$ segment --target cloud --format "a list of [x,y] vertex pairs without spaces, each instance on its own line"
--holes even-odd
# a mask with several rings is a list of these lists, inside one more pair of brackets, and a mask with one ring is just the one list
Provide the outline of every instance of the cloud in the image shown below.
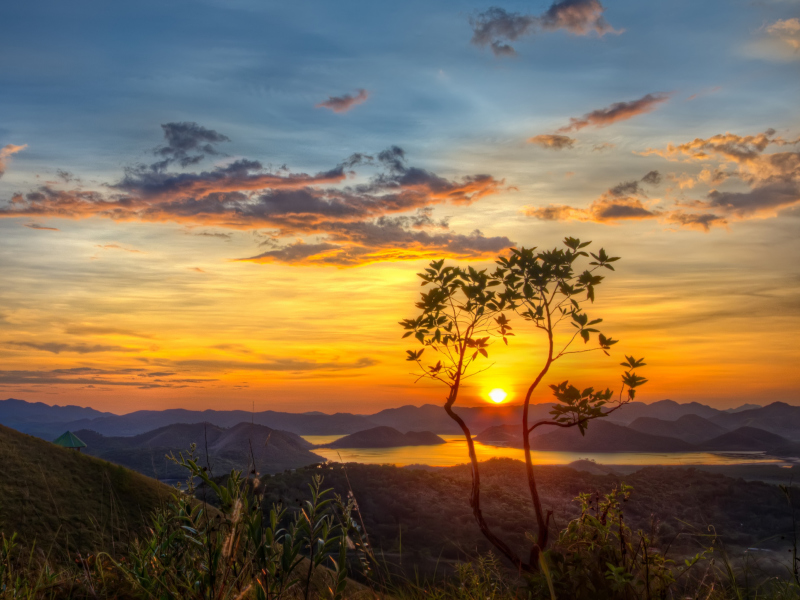
[[206,371],[217,371],[221,370],[240,371],[304,372],[321,371],[344,371],[364,369],[378,364],[377,360],[367,357],[363,357],[350,361],[316,361],[304,359],[276,357],[270,357],[257,361],[219,360],[194,359],[174,361],[168,363],[184,368],[188,368]]
[[18,145],[8,144],[1,148],[0,149],[0,177],[2,177],[6,170],[7,166],[6,159],[15,154],[21,151],[27,147],[27,145]]
[[593,147],[593,151],[598,151],[600,152],[611,149],[615,147],[615,144],[607,142],[603,142],[605,143],[598,144]]
[[778,20],[766,27],[766,33],[773,38],[790,47],[800,58],[800,19],[796,18],[789,18],[791,19]]
[[59,231],[61,231],[57,228],[49,227],[45,226],[35,223],[27,223],[29,224],[24,224],[25,227],[30,228],[36,230]]
[[114,243],[112,244],[99,245],[101,244],[94,245],[98,248],[106,250],[116,250],[123,251],[131,253],[145,253],[141,251],[136,249],[126,248]]
[[686,101],[692,101],[705,96],[717,93],[717,92],[721,91],[722,87],[720,86],[715,86],[713,87],[704,89],[697,93],[693,94],[686,98]]
[[542,134],[529,138],[528,142],[547,148],[555,150],[560,150],[565,148],[569,149],[573,148],[576,140],[567,136],[548,134]]
[[41,343],[29,342],[8,341],[3,344],[19,347],[32,349],[57,354],[64,352],[83,354],[107,352],[138,352],[140,349],[111,345],[103,345],[97,344],[93,345],[83,344],[74,344],[50,342]]
[[369,97],[369,93],[364,89],[359,89],[355,96],[348,94],[340,96],[331,96],[326,100],[315,105],[316,108],[326,108],[336,113],[343,113],[348,111],[360,104],[365,102]]
[[[724,217],[740,219],[774,217],[780,211],[800,204],[800,152],[782,151],[770,153],[764,152],[771,146],[785,147],[800,143],[800,139],[788,140],[776,135],[775,130],[769,129],[762,133],[742,136],[730,132],[693,140],[679,145],[668,144],[664,149],[647,149],[642,155],[656,155],[674,161],[709,163],[689,187],[693,187],[696,182],[716,185],[734,176],[750,187],[747,191],[720,191],[713,188],[708,194],[706,200],[695,202],[695,206],[721,212]],[[729,172],[724,169],[731,164],[736,172]]]
[[331,228],[331,232],[326,241],[313,244],[309,244],[299,241],[281,248],[238,260],[247,262],[307,265],[332,265],[342,267],[354,266],[387,261],[429,259],[444,256],[460,259],[471,259],[490,258],[516,244],[505,236],[487,237],[478,230],[466,236],[449,232],[433,233],[426,231],[411,231],[403,227],[405,223],[384,219],[374,223],[336,224]]
[[725,218],[711,213],[696,214],[688,213],[681,211],[672,211],[666,215],[666,222],[673,223],[685,228],[692,228],[708,232],[712,226],[725,226],[729,223]]
[[575,35],[586,35],[594,31],[601,37],[607,33],[622,33],[610,26],[603,16],[605,9],[598,0],[562,0],[554,2],[542,15],[526,15],[518,13],[511,13],[500,7],[492,7],[470,18],[470,24],[473,30],[472,43],[480,47],[489,46],[497,57],[517,55],[515,49],[508,43],[541,31],[552,31],[563,29]]
[[157,156],[163,157],[163,160],[150,166],[156,170],[161,170],[175,162],[184,168],[198,163],[207,156],[220,154],[214,144],[221,142],[229,142],[230,138],[215,131],[201,126],[194,122],[173,122],[160,125],[163,130],[166,143],[152,151]]
[[77,325],[68,327],[64,330],[66,334],[79,336],[90,335],[104,335],[121,336],[148,339],[152,339],[154,336],[120,328],[112,327],[88,325]]
[[[504,181],[487,174],[474,174],[456,178],[448,178],[409,164],[404,149],[392,146],[375,155],[357,153],[327,170],[310,175],[283,167],[277,171],[265,170],[259,161],[242,159],[206,170],[181,172],[138,166],[125,169],[122,179],[100,191],[80,189],[62,189],[48,185],[15,195],[4,205],[0,205],[0,217],[53,217],[77,219],[100,217],[117,221],[174,222],[191,227],[202,226],[255,231],[269,229],[265,245],[278,254],[266,253],[263,258],[279,259],[285,255],[288,262],[300,248],[287,249],[286,240],[302,240],[309,244],[337,244],[341,258],[329,264],[354,264],[361,255],[367,263],[378,259],[399,260],[403,257],[429,256],[428,251],[454,251],[459,256],[478,256],[477,247],[486,244],[479,236],[436,233],[445,221],[433,219],[432,212],[436,205],[469,205],[508,189]],[[389,230],[389,217],[401,219],[391,222],[394,237],[403,245],[401,251],[391,252],[383,245],[370,248],[361,241],[352,241],[346,231],[365,231],[374,226],[385,232]],[[227,239],[230,234],[201,232],[195,235]],[[369,171],[354,184],[347,181],[356,177],[355,169]],[[98,247],[131,251],[116,243]]]
[[[651,171],[638,180],[625,181],[609,189],[586,208],[557,204],[541,207],[526,207],[523,212],[527,215],[542,220],[608,222],[627,220],[656,219],[666,224],[708,232],[713,227],[727,227],[734,220],[776,217],[784,210],[800,206],[800,152],[787,151],[783,148],[800,143],[800,139],[784,139],[770,128],[762,133],[742,136],[730,133],[695,139],[678,145],[669,144],[663,149],[649,149],[639,154],[661,157],[674,162],[705,163],[698,175],[669,173],[669,179],[678,183],[680,189],[692,189],[701,184],[709,186],[720,184],[734,178],[748,189],[709,189],[704,199],[685,200],[674,198],[672,207],[653,207],[642,184],[656,186],[664,179],[659,171]],[[774,146],[780,148],[778,152],[766,153],[767,149]]]
[[641,181],[650,185],[657,185],[661,183],[662,177],[658,170],[652,170],[642,177]]
[[222,239],[229,242],[232,238],[232,233],[212,232],[208,232],[204,231],[202,232],[192,233],[192,235],[203,237],[208,237]]
[[637,220],[657,218],[662,213],[648,209],[639,199],[626,197],[617,199],[609,198],[603,198],[596,200],[586,209],[576,208],[564,205],[550,205],[545,207],[529,208],[524,209],[524,214],[541,220],[552,221],[565,221],[570,220],[595,222],[599,223],[612,222],[623,220]]
[[182,388],[203,383],[217,381],[216,379],[202,378],[171,380],[154,380],[130,379],[136,376],[145,369],[123,369],[113,370],[83,367],[76,368],[45,370],[0,370],[0,385],[79,385],[84,386],[91,385],[95,386],[100,385],[134,387],[141,389],[168,388]]
[[630,119],[638,115],[650,112],[669,99],[672,94],[666,93],[650,93],[636,100],[625,102],[617,102],[605,108],[594,110],[579,118],[570,118],[570,124],[559,129],[558,132],[562,133],[581,130],[586,127],[605,127],[614,123]]

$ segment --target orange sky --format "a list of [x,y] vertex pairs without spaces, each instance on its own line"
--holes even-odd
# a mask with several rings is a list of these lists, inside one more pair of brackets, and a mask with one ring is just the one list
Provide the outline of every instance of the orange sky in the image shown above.
[[[552,4],[545,29],[538,14],[510,13],[481,4],[379,3],[369,9],[344,3],[279,4],[244,2],[195,5],[191,28],[178,5],[144,2],[96,11],[85,6],[16,7],[13,20],[0,18],[0,47],[16,60],[0,62],[0,378],[0,395],[57,404],[73,403],[116,412],[173,407],[373,412],[391,406],[443,401],[444,390],[410,376],[399,320],[414,316],[419,272],[433,257],[484,268],[511,246],[555,247],[566,236],[578,237],[623,258],[601,287],[589,315],[605,318],[603,332],[621,340],[611,357],[580,354],[558,364],[534,400],[548,401],[547,384],[567,378],[581,386],[618,386],[622,355],[644,356],[649,364],[640,400],[700,401],[719,408],[779,400],[800,404],[800,127],[796,5],[775,2],[742,4],[730,11],[726,3],[581,3],[592,9],[555,19],[568,4]],[[492,368],[471,380],[462,402],[484,403],[491,388],[504,388],[517,403],[540,363],[542,338],[511,315],[516,334],[510,347],[491,347]],[[503,17],[527,26],[508,31]]]

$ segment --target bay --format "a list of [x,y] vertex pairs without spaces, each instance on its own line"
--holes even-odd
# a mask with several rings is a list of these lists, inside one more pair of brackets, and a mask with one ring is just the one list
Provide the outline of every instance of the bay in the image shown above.
[[[533,453],[534,464],[562,465],[586,458],[602,465],[686,465],[786,464],[783,460],[767,456],[762,452],[687,452],[665,453],[589,453],[538,451]],[[369,464],[393,464],[398,466],[419,465],[446,467],[469,462],[465,437],[458,435],[440,435],[447,443],[433,446],[412,446],[385,448],[344,448],[338,449],[318,448],[312,451],[332,462],[355,462]],[[479,460],[488,460],[492,458],[508,458],[524,460],[522,449],[485,445],[475,441],[475,447]],[[337,435],[322,436],[301,436],[312,444],[328,444],[343,436]]]

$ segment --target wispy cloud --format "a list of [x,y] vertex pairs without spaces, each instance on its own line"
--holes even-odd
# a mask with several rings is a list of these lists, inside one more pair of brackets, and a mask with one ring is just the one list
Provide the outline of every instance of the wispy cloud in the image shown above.
[[27,223],[29,224],[24,224],[25,227],[36,230],[59,231],[59,229],[57,228],[44,226],[36,223]]
[[797,55],[800,59],[800,19],[796,18],[789,18],[791,19],[778,20],[766,27],[766,32],[775,39],[791,48]]
[[103,245],[99,244],[95,245],[95,247],[105,250],[117,250],[132,253],[145,253],[140,250],[130,248],[126,248],[116,243],[108,244]]
[[542,134],[529,138],[528,142],[546,148],[555,150],[570,149],[574,147],[576,140],[567,136],[551,134]]
[[508,43],[541,31],[553,31],[562,29],[574,35],[586,35],[593,32],[600,36],[610,33],[620,34],[623,30],[615,30],[605,19],[603,15],[605,8],[598,0],[561,0],[553,3],[546,12],[539,15],[530,15],[509,12],[499,7],[493,7],[472,17],[470,21],[473,31],[472,44],[482,47],[488,46],[497,57],[517,55],[515,49]]
[[336,113],[343,113],[348,111],[360,104],[366,102],[369,97],[369,93],[364,89],[359,89],[355,95],[347,94],[340,96],[331,96],[326,100],[317,104],[315,108],[326,108]]
[[110,352],[137,352],[141,350],[135,348],[131,348],[114,345],[105,345],[97,344],[91,345],[83,343],[75,344],[52,342],[35,342],[7,341],[3,343],[8,346],[14,346],[58,354],[63,352],[70,353],[84,354]]
[[627,120],[639,115],[653,111],[670,98],[671,94],[667,93],[651,93],[632,101],[617,102],[607,107],[594,110],[579,118],[571,117],[569,125],[559,128],[558,132],[563,133],[577,131],[587,127],[605,127],[614,123]]
[[0,177],[2,177],[6,170],[7,166],[7,159],[11,156],[27,148],[27,145],[18,145],[8,144],[1,148],[0,149]]

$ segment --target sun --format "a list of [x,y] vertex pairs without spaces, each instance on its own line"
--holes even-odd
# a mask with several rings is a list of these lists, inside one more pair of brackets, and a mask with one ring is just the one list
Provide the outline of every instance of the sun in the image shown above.
[[503,402],[507,398],[507,393],[503,389],[497,388],[490,391],[488,395],[492,402],[499,404]]

